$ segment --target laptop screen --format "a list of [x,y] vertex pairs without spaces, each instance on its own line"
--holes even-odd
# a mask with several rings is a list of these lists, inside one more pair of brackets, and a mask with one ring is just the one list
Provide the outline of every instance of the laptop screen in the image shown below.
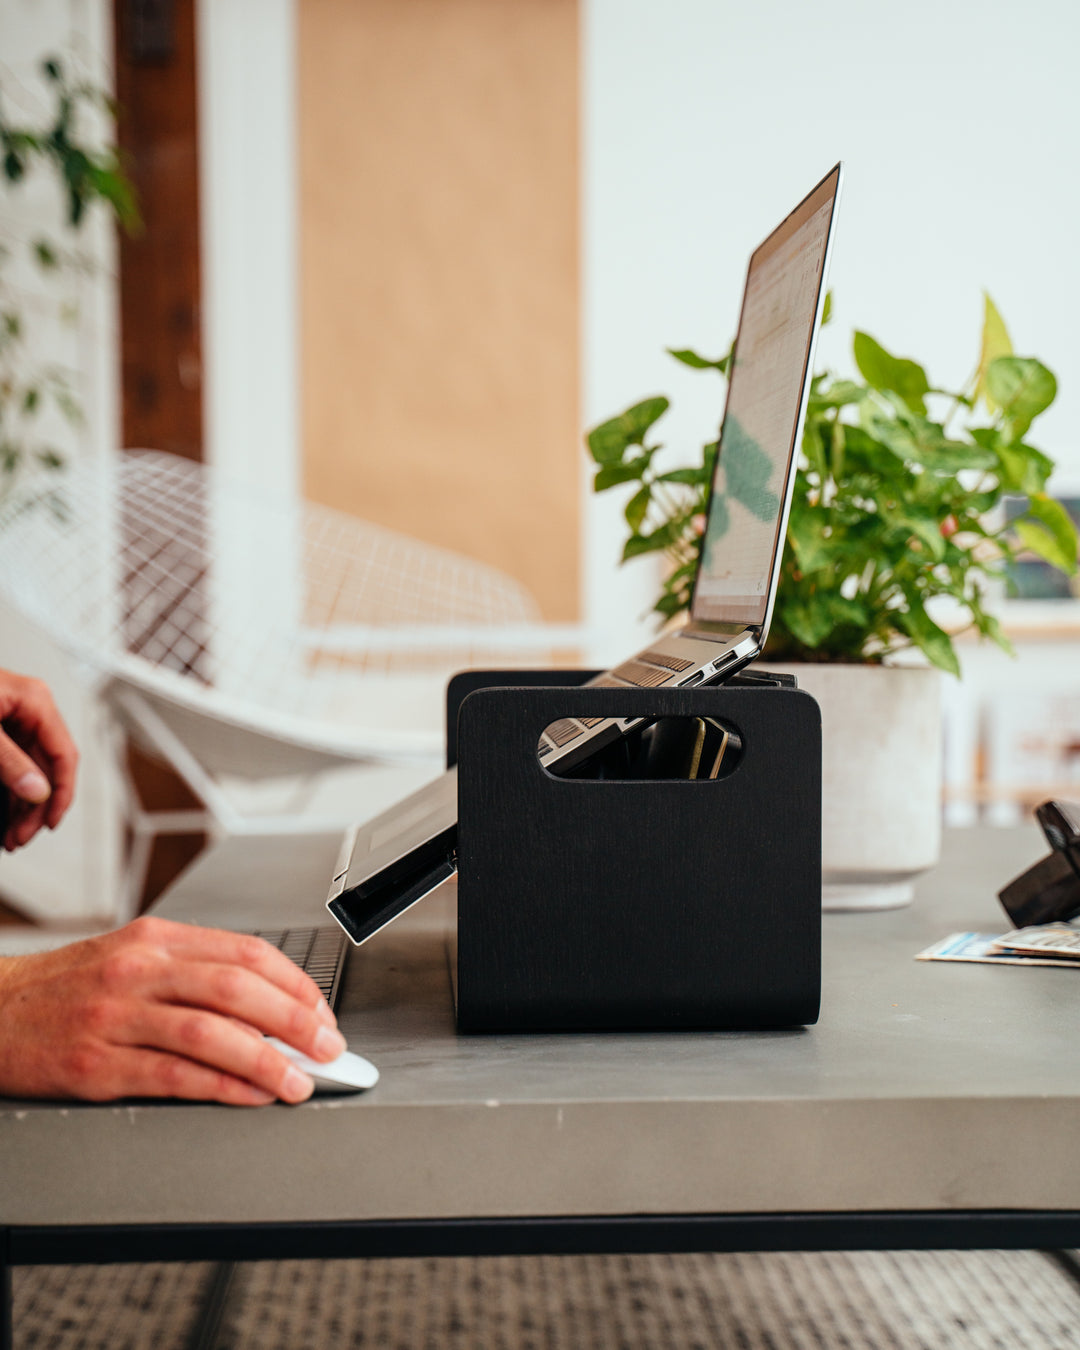
[[748,271],[704,540],[691,609],[692,621],[765,625],[771,585],[779,566],[797,446],[822,293],[826,256],[839,180],[838,165],[754,252]]

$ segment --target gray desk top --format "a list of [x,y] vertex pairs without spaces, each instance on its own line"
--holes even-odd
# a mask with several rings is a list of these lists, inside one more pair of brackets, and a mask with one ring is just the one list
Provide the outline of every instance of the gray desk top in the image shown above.
[[[952,930],[1004,928],[993,891],[1041,852],[1037,831],[1009,831],[948,834],[942,866],[923,880],[915,904],[905,911],[825,918],[823,1010],[817,1027],[792,1032],[460,1037],[454,1028],[443,935],[453,897],[447,888],[351,956],[341,1020],[350,1044],[377,1062],[383,1079],[370,1094],[250,1111],[187,1105],[0,1104],[0,1223],[244,1222],[465,1216],[1031,1208],[1080,1209],[1080,1179],[1066,1166],[1080,1113],[1080,972],[915,962],[913,953]],[[227,842],[184,874],[161,909],[172,916],[239,927],[323,918],[322,898],[337,839]]]

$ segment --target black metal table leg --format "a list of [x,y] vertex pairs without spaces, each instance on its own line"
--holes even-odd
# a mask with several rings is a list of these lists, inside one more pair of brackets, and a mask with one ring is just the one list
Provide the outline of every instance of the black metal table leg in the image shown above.
[[199,1315],[189,1333],[187,1340],[187,1350],[212,1350],[217,1343],[218,1336],[225,1313],[230,1288],[237,1268],[233,1262],[221,1262],[216,1265],[208,1283],[206,1295]]
[[0,1229],[0,1350],[14,1350],[12,1304],[12,1268],[8,1258],[7,1232]]

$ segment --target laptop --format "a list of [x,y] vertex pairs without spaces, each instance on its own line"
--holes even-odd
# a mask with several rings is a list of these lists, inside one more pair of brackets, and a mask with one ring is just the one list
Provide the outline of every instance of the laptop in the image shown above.
[[[649,644],[644,650],[589,682],[596,686],[627,688],[683,687],[725,681],[762,653],[776,596],[818,331],[821,323],[842,166],[838,163],[752,253],[747,273],[705,530],[687,624]],[[457,771],[451,770],[345,837],[330,887],[326,906],[353,942],[359,944],[456,872]],[[559,774],[575,769],[641,724],[639,719],[566,717],[545,728],[536,752],[545,768]]]

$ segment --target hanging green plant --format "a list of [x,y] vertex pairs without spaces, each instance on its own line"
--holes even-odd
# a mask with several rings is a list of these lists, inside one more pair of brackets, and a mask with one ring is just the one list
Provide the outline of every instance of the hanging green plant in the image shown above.
[[[47,57],[40,65],[53,101],[44,125],[33,126],[12,121],[0,96],[0,163],[5,191],[16,191],[37,165],[53,172],[63,188],[65,226],[70,236],[81,230],[94,203],[102,203],[127,231],[138,230],[140,221],[134,187],[123,169],[118,150],[112,146],[96,146],[85,139],[80,130],[83,112],[104,108],[113,114],[111,99],[87,82],[70,80],[59,57]],[[2,266],[11,258],[12,248],[0,245],[0,501],[11,492],[22,470],[36,466],[52,471],[63,467],[63,454],[38,432],[39,419],[49,407],[55,407],[69,424],[80,424],[83,412],[67,370],[35,358],[32,325],[24,298],[11,285]],[[24,244],[37,266],[46,273],[85,271],[86,259],[44,227]]]

